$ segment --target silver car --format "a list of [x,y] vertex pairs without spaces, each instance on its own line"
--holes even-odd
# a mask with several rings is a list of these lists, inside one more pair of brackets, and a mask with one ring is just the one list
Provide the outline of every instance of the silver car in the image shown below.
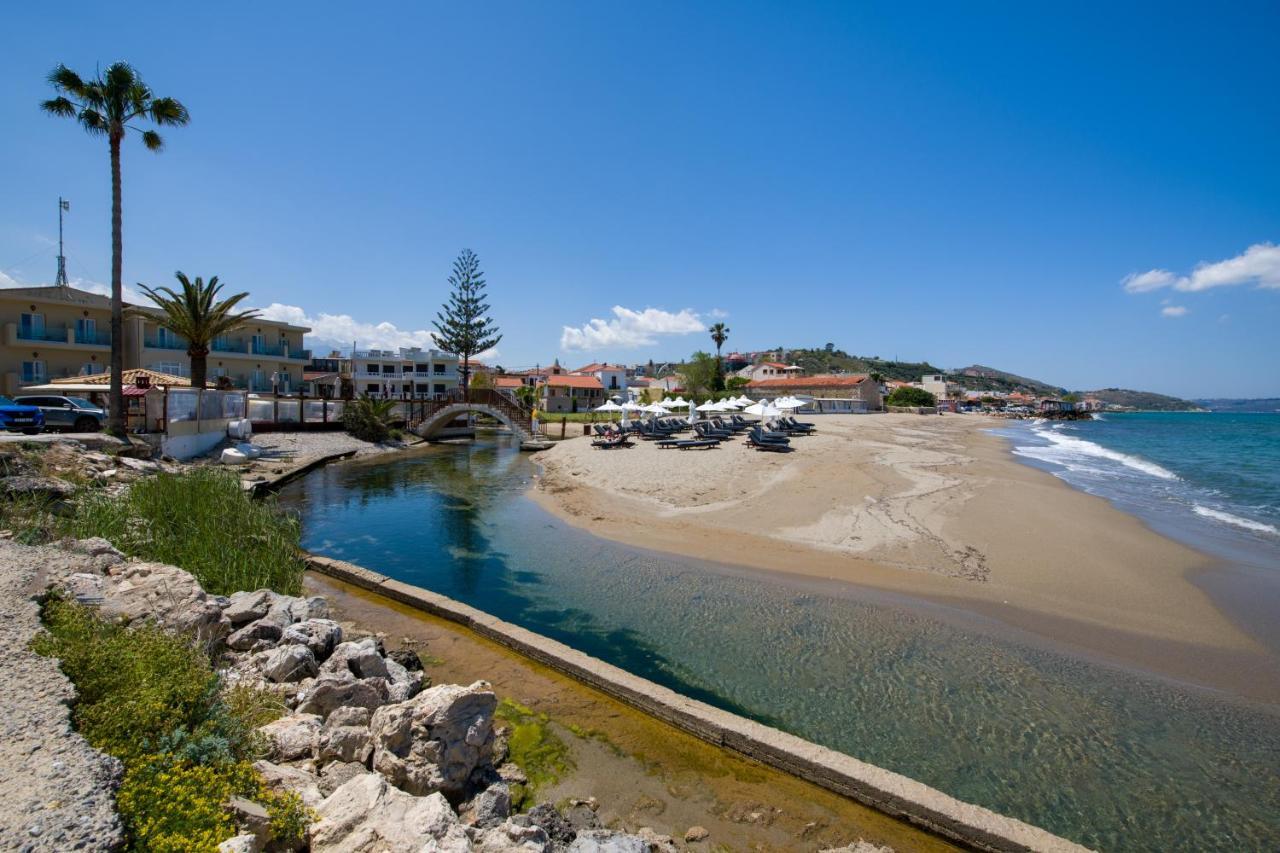
[[20,404],[39,407],[44,414],[46,430],[64,430],[76,432],[96,432],[103,428],[106,418],[106,412],[90,401],[80,397],[48,396],[21,396],[14,400]]

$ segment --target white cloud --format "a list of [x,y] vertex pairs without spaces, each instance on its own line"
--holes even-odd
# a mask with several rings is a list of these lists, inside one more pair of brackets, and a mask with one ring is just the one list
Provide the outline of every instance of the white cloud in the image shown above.
[[1168,270],[1154,269],[1125,276],[1121,281],[1124,290],[1130,294],[1144,293],[1168,287],[1183,292],[1198,292],[1220,287],[1251,285],[1264,289],[1280,289],[1280,246],[1267,242],[1253,245],[1237,256],[1216,262],[1200,262],[1189,275],[1178,276]]
[[721,320],[725,319],[729,317],[729,313],[723,309],[717,308],[713,308],[707,313],[712,319]]
[[1203,262],[1197,265],[1192,274],[1179,280],[1175,286],[1179,291],[1196,292],[1218,287],[1254,284],[1259,288],[1280,289],[1280,246],[1270,243],[1260,243],[1249,247],[1246,251],[1232,258],[1212,263]]
[[1177,277],[1172,272],[1160,269],[1154,269],[1141,273],[1132,273],[1125,277],[1121,282],[1126,292],[1131,293],[1143,293],[1159,289],[1173,284]]
[[[306,336],[306,343],[319,354],[322,349],[349,349],[354,342],[360,349],[371,348],[395,349],[401,347],[413,347],[432,348],[434,344],[429,330],[405,330],[386,320],[378,323],[357,320],[350,315],[321,313],[310,315],[301,307],[279,303],[272,303],[259,311],[264,318],[311,328],[311,332]],[[497,350],[484,354],[491,358],[497,355]]]
[[661,309],[649,308],[638,311],[615,305],[612,309],[615,318],[609,320],[594,318],[580,327],[563,326],[560,344],[561,350],[592,350],[608,348],[636,348],[656,344],[658,336],[690,334],[705,331],[705,324],[698,314],[689,309],[673,313]]
[[1182,306],[1170,305],[1161,309],[1161,315],[1169,318],[1173,318],[1185,316],[1189,311],[1186,307]]
[[12,288],[25,286],[2,271],[0,271],[0,288]]

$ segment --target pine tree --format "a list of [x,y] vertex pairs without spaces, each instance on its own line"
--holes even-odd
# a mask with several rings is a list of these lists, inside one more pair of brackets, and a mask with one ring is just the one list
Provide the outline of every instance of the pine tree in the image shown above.
[[497,345],[502,336],[493,320],[487,314],[490,307],[485,300],[486,283],[479,267],[478,257],[469,249],[464,249],[453,264],[453,271],[448,280],[453,289],[448,300],[438,314],[432,338],[437,347],[457,355],[462,361],[462,385],[465,399],[469,400],[470,361],[472,357]]

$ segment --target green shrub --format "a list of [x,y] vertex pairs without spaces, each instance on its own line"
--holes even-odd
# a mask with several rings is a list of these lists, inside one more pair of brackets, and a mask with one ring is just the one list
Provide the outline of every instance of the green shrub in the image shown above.
[[78,691],[71,719],[92,746],[124,761],[125,773],[116,801],[131,850],[182,853],[212,850],[236,830],[223,805],[233,793],[264,805],[271,816],[273,836],[280,841],[300,840],[309,815],[296,795],[271,792],[249,762],[258,752],[259,738],[253,730],[283,712],[277,698],[244,687],[224,690],[205,653],[186,638],[150,625],[131,627],[106,622],[78,604],[53,598],[42,609],[46,631],[31,643],[37,653],[56,657]]
[[936,405],[936,399],[933,394],[923,389],[912,386],[900,386],[892,391],[885,400],[886,405],[909,407],[931,407]]
[[297,520],[281,512],[272,499],[254,501],[243,489],[235,472],[204,466],[181,474],[162,473],[136,481],[122,498],[99,493],[85,494],[75,515],[64,523],[64,533],[79,538],[102,536],[128,555],[181,567],[192,574],[210,594],[223,594],[266,587],[287,595],[300,593],[304,566],[299,555],[301,531]]
[[237,828],[225,806],[231,796],[240,796],[263,805],[271,816],[271,836],[283,846],[301,840],[310,815],[296,793],[270,791],[250,763],[244,761],[209,764],[199,764],[161,754],[142,757],[129,765],[117,795],[117,807],[127,827],[131,849],[153,853],[200,853],[216,850],[218,844],[236,833]]
[[383,442],[389,437],[394,410],[395,401],[386,399],[375,399],[366,394],[345,403],[342,418],[344,427],[348,433],[362,440],[373,442]]

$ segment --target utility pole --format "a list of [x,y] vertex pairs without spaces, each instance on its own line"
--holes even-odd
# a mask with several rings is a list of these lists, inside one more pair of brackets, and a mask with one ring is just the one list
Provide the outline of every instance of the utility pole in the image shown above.
[[65,266],[65,257],[63,247],[63,215],[65,211],[69,211],[69,201],[59,198],[59,253],[57,259],[57,274],[55,284],[56,286],[65,287],[69,287]]

